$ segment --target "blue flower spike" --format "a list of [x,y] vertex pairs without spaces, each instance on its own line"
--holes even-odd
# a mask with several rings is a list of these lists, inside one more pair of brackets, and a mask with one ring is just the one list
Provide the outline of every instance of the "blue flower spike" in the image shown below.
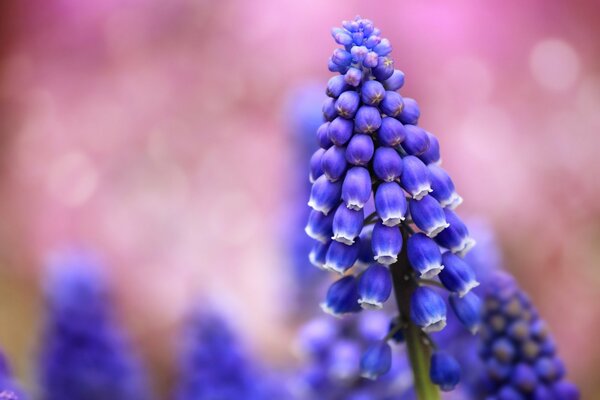
[[[462,202],[448,171],[441,168],[440,142],[432,133],[418,125],[421,110],[416,100],[398,93],[405,85],[405,74],[393,63],[391,43],[370,20],[357,17],[344,23],[330,32],[337,46],[328,61],[328,69],[335,75],[327,83],[325,92],[327,97],[322,107],[324,123],[317,129],[317,143],[320,147],[311,159],[309,176],[312,186],[309,204],[312,210],[305,232],[318,243],[310,252],[310,261],[317,267],[345,275],[330,286],[323,309],[336,317],[361,310],[383,308],[393,292],[399,310],[401,335],[409,347],[414,347],[414,353],[431,353],[432,339],[422,340],[423,334],[442,330],[446,324],[446,296],[456,317],[452,319],[474,332],[479,325],[479,299],[469,291],[478,284],[474,272],[460,260],[474,244],[466,226],[453,210]],[[377,348],[369,357],[363,358],[366,373],[370,378],[379,376],[384,357],[375,357]],[[417,392],[428,386],[433,390],[437,390],[426,374],[415,375]],[[384,355],[390,348],[380,344],[378,351]],[[456,382],[444,383],[439,387],[447,388],[454,387]]]

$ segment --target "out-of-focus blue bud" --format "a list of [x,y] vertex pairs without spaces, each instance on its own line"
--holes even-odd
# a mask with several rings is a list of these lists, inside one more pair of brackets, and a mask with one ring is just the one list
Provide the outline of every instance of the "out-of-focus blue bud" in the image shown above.
[[380,376],[387,373],[391,367],[391,348],[387,342],[383,341],[378,341],[369,347],[365,353],[364,353],[360,363],[361,376],[365,378],[375,380]]
[[430,378],[433,383],[439,386],[442,391],[452,391],[459,382],[461,375],[460,367],[457,361],[447,353],[439,352],[432,353],[430,369]]

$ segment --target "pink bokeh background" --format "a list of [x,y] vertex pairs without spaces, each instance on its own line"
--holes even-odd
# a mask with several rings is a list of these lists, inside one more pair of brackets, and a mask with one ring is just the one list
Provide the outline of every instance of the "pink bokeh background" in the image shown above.
[[0,310],[0,344],[16,362],[19,376],[31,380],[31,355],[34,350],[41,306],[36,293],[48,252],[73,243],[92,247],[104,256],[119,302],[119,310],[162,387],[172,378],[172,357],[168,344],[183,313],[199,298],[229,308],[257,351],[277,364],[287,362],[294,328],[286,316],[285,301],[279,301],[290,284],[289,261],[281,245],[279,228],[286,217],[281,211],[294,189],[289,178],[298,144],[289,133],[289,117],[286,113],[290,93],[308,82],[327,82],[326,62],[334,45],[328,29],[357,14],[372,19],[394,46],[393,57],[408,78],[403,93],[419,100],[422,112],[421,124],[439,136],[445,165],[465,200],[462,212],[488,219],[498,233],[508,266],[530,294],[553,329],[573,380],[584,388],[584,399],[600,390],[595,372],[600,366],[600,349],[595,336],[600,326],[600,176],[600,111],[600,26],[597,22],[600,6],[597,2],[404,1],[285,1],[128,0],[29,2],[6,0],[1,4],[0,81],[0,219],[0,286],[6,295]]

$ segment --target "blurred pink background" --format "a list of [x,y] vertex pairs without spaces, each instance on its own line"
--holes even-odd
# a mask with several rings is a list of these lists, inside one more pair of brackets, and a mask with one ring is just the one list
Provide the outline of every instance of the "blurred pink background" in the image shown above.
[[2,290],[0,344],[16,363],[19,376],[31,381],[31,356],[34,351],[41,306],[36,287],[42,278],[44,258],[50,250],[73,243],[87,245],[103,253],[114,283],[121,314],[156,375],[159,388],[171,380],[173,359],[168,344],[182,315],[197,297],[227,305],[258,350],[275,363],[290,359],[289,345],[294,333],[281,298],[290,282],[289,261],[281,247],[278,229],[286,215],[278,211],[289,199],[295,147],[284,106],[290,92],[309,81],[327,82],[327,59],[334,46],[328,29],[358,14],[372,19],[394,46],[393,57],[408,78],[403,93],[419,100],[422,112],[421,124],[440,137],[444,162],[465,201],[462,213],[487,217],[498,231],[508,264],[552,327],[573,380],[584,388],[584,399],[600,391],[596,372],[600,366],[600,348],[595,337],[600,325],[600,176],[600,45],[599,4],[595,2],[405,1],[287,1],[127,0],[28,2],[5,0],[0,4],[0,219],[0,286]]

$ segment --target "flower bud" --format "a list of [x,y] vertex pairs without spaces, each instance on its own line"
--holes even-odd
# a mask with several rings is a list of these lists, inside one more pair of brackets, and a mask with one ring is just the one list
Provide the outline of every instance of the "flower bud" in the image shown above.
[[533,369],[528,365],[524,363],[519,363],[513,370],[511,377],[511,381],[512,385],[522,392],[525,393],[530,393],[534,390],[538,383],[537,377]]
[[311,210],[305,230],[306,234],[311,238],[319,241],[325,243],[329,241],[333,233],[332,226],[334,218],[332,213],[325,215],[318,211]]
[[460,367],[457,361],[451,356],[442,352],[436,352],[431,355],[430,378],[433,383],[439,386],[442,391],[452,391],[459,382],[461,374]]
[[348,144],[346,151],[346,159],[349,163],[354,165],[363,166],[367,165],[373,156],[374,152],[374,144],[372,138],[368,135],[360,134],[353,135]]
[[352,121],[341,117],[337,117],[329,124],[328,131],[328,136],[332,143],[338,146],[342,146],[348,142],[352,135],[354,125]]
[[426,196],[420,200],[413,200],[409,202],[409,208],[412,220],[418,228],[422,230],[425,234],[431,238],[435,237],[442,231],[449,226],[445,218],[444,210],[434,198],[430,196]]
[[384,117],[382,120],[381,125],[377,133],[377,137],[380,144],[385,146],[394,147],[398,145],[404,141],[406,137],[406,133],[405,128],[399,121],[394,118],[390,117]]
[[395,263],[402,248],[402,236],[399,227],[391,227],[383,225],[381,222],[377,222],[374,226],[371,240],[372,250],[376,261],[381,264],[388,265]]
[[314,243],[309,254],[309,260],[312,265],[320,269],[325,269],[324,266],[326,262],[326,255],[331,241],[325,242],[327,243],[319,242]]
[[552,392],[556,399],[567,400],[580,400],[580,395],[579,391],[576,386],[569,382],[564,381],[560,381],[552,386]]
[[376,106],[382,101],[385,96],[385,90],[382,84],[375,80],[371,80],[364,83],[361,89],[361,98],[363,103],[372,106]]
[[376,45],[373,49],[373,51],[377,53],[380,56],[386,56],[391,53],[392,49],[391,44],[389,40],[384,38],[380,40],[379,44]]
[[457,256],[450,252],[445,252],[442,256],[442,260],[444,268],[439,275],[440,280],[442,283],[449,291],[457,293],[461,297],[465,296],[473,288],[479,286],[479,282],[476,281],[474,272],[469,265]]
[[513,362],[516,352],[515,346],[511,340],[505,337],[500,337],[495,339],[491,346],[491,355],[497,360],[505,364],[509,364]]
[[323,170],[321,164],[323,155],[326,149],[320,148],[315,151],[311,157],[310,162],[310,168],[309,179],[310,183],[314,183],[317,178],[323,175]]
[[381,126],[382,120],[379,110],[377,108],[370,106],[361,106],[356,113],[355,122],[355,129],[357,132],[370,134],[376,131]]
[[395,69],[393,73],[388,79],[383,82],[383,86],[384,86],[386,90],[393,91],[399,90],[404,84],[405,76],[403,72],[397,69]]
[[327,149],[333,145],[329,137],[329,128],[330,122],[326,122],[322,124],[321,124],[317,130],[317,137],[320,147],[324,149]]
[[412,321],[426,332],[434,332],[442,330],[446,324],[446,306],[444,300],[432,289],[425,287],[418,287],[413,293],[411,297],[410,310],[410,317]]
[[426,195],[432,191],[430,173],[426,165],[416,157],[412,156],[407,156],[403,158],[403,170],[401,182],[402,187],[415,199],[419,200],[423,199]]
[[365,42],[365,46],[370,49],[372,49],[376,46],[381,42],[381,37],[380,37],[376,35],[370,35]]
[[358,267],[367,267],[371,265],[374,260],[374,256],[372,250],[371,239],[372,229],[367,229],[370,227],[365,227],[359,236],[360,242],[359,255],[357,260],[355,264]]
[[349,119],[353,118],[357,111],[358,107],[360,103],[360,95],[356,91],[350,90],[352,91],[346,91],[340,94],[336,101],[335,106],[338,115],[344,118]]
[[481,316],[482,306],[480,298],[472,292],[468,292],[463,298],[454,293],[450,294],[449,301],[452,308],[459,320],[472,334],[476,334],[479,328],[481,321]]
[[439,142],[436,136],[426,131],[429,141],[429,146],[427,150],[422,154],[418,157],[426,164],[439,164],[441,161],[440,151],[440,147]]
[[359,372],[359,366],[361,354],[359,345],[354,341],[346,339],[342,339],[334,342],[331,344],[331,348],[328,354],[326,365],[327,374],[335,380],[346,381],[356,377]]
[[352,44],[352,38],[350,34],[348,34],[348,32],[343,29],[339,28],[333,28],[332,31],[332,35],[334,39],[338,44],[346,46]]
[[391,182],[401,177],[403,166],[403,162],[401,157],[395,149],[387,147],[380,147],[375,152],[373,162],[373,170],[378,178],[386,182]]
[[379,264],[373,264],[366,270],[362,274],[359,279],[358,285],[359,299],[358,301],[363,309],[381,309],[391,294],[392,286],[392,281],[390,272],[388,268]]
[[391,227],[398,225],[404,220],[407,212],[408,205],[404,193],[399,185],[395,182],[386,182],[379,185],[375,194],[375,205],[378,215],[382,221],[383,225]]
[[368,68],[376,68],[379,62],[379,58],[378,54],[372,51],[371,51],[366,54],[366,55],[363,61],[363,65]]
[[344,75],[345,81],[348,85],[355,87],[357,87],[361,84],[362,78],[362,71],[359,69],[354,67],[350,67]]
[[[379,59],[376,67],[372,69],[372,73],[376,79],[382,82],[386,80],[391,77],[394,71],[394,63],[392,59],[388,57],[379,57]],[[378,53],[377,48],[383,44],[381,43],[373,50]]]
[[392,359],[391,348],[386,341],[378,341],[369,347],[362,357],[360,364],[361,376],[368,379],[375,380],[380,376],[385,374],[390,370]]
[[338,48],[334,50],[332,57],[332,61],[336,64],[340,66],[349,67],[352,62],[352,54],[347,51],[343,49]]
[[349,169],[344,179],[341,191],[341,196],[347,207],[356,210],[362,209],[371,196],[371,179],[368,170],[362,167],[354,167]]
[[454,253],[461,255],[465,254],[475,245],[475,241],[470,236],[466,226],[454,212],[448,209],[443,210],[447,222],[450,225],[445,229],[436,237],[436,241],[439,245],[448,249]]
[[347,164],[345,156],[345,148],[340,146],[333,146],[328,149],[324,152],[321,162],[321,166],[323,171],[325,175],[330,181],[334,182],[340,179],[345,173]]
[[325,264],[323,266],[324,269],[342,274],[353,266],[357,259],[360,248],[360,240],[357,239],[353,244],[349,246],[337,241],[332,241],[330,244],[326,254]]
[[323,104],[322,109],[323,116],[326,121],[331,121],[337,117],[337,112],[335,108],[335,99],[329,97],[324,100]]
[[358,303],[358,295],[357,282],[355,276],[345,276],[333,283],[329,288],[327,292],[325,301],[321,305],[322,310],[331,315],[338,317],[348,313],[352,313],[360,311],[361,309]]
[[420,116],[420,111],[419,107],[417,103],[414,99],[405,97],[403,100],[403,107],[402,111],[399,116],[400,121],[404,124],[416,125]]
[[312,187],[310,197],[308,204],[313,210],[319,211],[326,215],[338,205],[342,191],[342,184],[339,182],[330,182],[325,175],[323,175],[316,179]]
[[348,69],[348,67],[341,66],[335,63],[331,57],[330,57],[328,61],[328,67],[329,71],[334,72],[339,72],[340,74],[344,74]]
[[350,88],[346,83],[344,79],[343,75],[337,75],[331,78],[330,78],[327,84],[326,93],[329,97],[337,99],[342,93],[350,89]]
[[380,105],[381,110],[387,115],[392,117],[396,117],[400,115],[403,110],[404,104],[402,96],[398,93],[393,91],[386,91],[385,96]]
[[408,154],[412,155],[417,156],[421,155],[427,151],[429,147],[429,138],[427,135],[426,131],[419,127],[414,125],[406,125],[406,140],[402,143],[402,147]]
[[363,61],[366,56],[368,52],[368,49],[364,46],[359,45],[357,46],[353,46],[351,50],[352,57],[352,61],[356,63],[359,63]]
[[407,254],[409,262],[413,269],[418,272],[420,278],[429,279],[434,277],[439,274],[444,267],[442,264],[442,256],[439,247],[433,240],[422,233],[415,233],[408,238],[407,243]]
[[364,221],[364,213],[363,209],[359,210],[354,210],[347,208],[343,203],[338,206],[333,218],[333,235],[332,239],[347,245],[352,245],[357,237],[358,237],[362,229]]
[[438,201],[442,207],[446,207],[453,209],[461,203],[462,199],[456,192],[454,184],[447,172],[437,165],[432,164],[428,166],[430,173],[432,188],[433,190],[431,194]]

